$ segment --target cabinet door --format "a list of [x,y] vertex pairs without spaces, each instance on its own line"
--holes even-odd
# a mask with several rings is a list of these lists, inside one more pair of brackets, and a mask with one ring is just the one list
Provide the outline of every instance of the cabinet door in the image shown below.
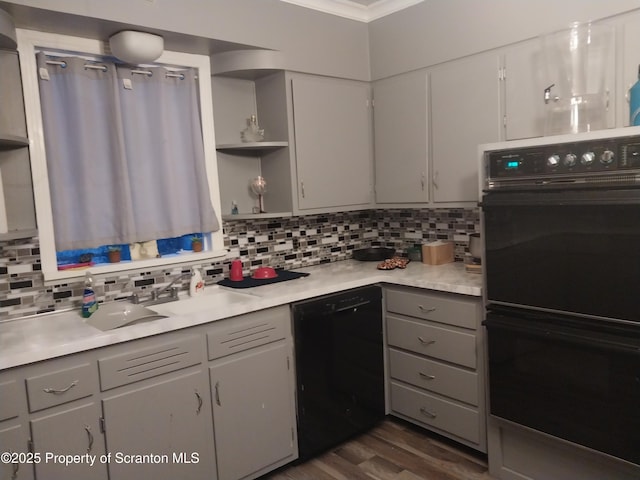
[[287,344],[281,342],[238,354],[218,363],[210,368],[210,377],[212,387],[216,450],[219,480],[230,480],[242,478],[288,457],[292,459],[295,451],[294,438],[292,386],[287,351]]
[[371,187],[372,167],[370,110],[368,106],[370,88],[368,83],[320,77],[297,76],[292,79],[292,86],[298,192],[298,206],[299,210],[366,205],[371,204]]
[[616,123],[617,126],[630,126],[629,90],[639,78],[640,50],[640,30],[638,26],[640,23],[640,12],[634,12],[625,16],[622,24],[623,38],[622,55],[623,59],[622,66],[622,72],[618,84],[622,94],[615,96],[618,100],[618,117]]
[[[36,478],[40,480],[57,479],[76,479],[80,480],[91,479],[107,479],[107,466],[99,461],[100,456],[105,453],[104,438],[100,431],[99,419],[101,415],[98,403],[90,402],[64,411],[37,418],[32,418],[30,422],[34,452],[41,453],[42,461],[35,465]],[[58,455],[85,455],[94,456],[96,462],[92,465],[86,461],[66,465],[50,459],[46,462],[44,457],[48,453]]]
[[450,62],[433,70],[431,74],[431,110],[433,170],[432,177],[434,202],[449,202],[478,201],[478,145],[498,141],[501,125],[499,108],[500,102],[498,73],[499,69],[499,58],[497,54],[489,52]]
[[427,74],[423,71],[418,71],[374,82],[374,93],[375,199],[377,203],[415,203],[429,202],[427,176],[428,117]]
[[539,137],[544,135],[544,89],[550,85],[544,83],[543,75],[544,69],[540,39],[535,39],[516,45],[505,52],[505,68],[506,72],[505,81],[505,140]]
[[26,138],[26,127],[24,106],[22,94],[22,84],[18,56],[17,52],[0,49],[0,104],[2,107],[0,110],[0,139],[4,136],[12,136]]
[[214,455],[211,416],[209,404],[208,385],[203,371],[196,371],[158,383],[126,392],[103,400],[107,448],[115,456],[117,451],[125,455],[154,455],[155,463],[144,463],[136,460],[129,462],[117,462],[113,460],[109,463],[109,480],[117,480],[150,478],[162,480],[215,478],[212,460]]
[[[25,454],[28,452],[28,445],[29,435],[26,426],[19,424],[11,427],[0,427],[0,452],[20,453]],[[0,463],[0,480],[26,480],[33,479],[33,467],[31,463],[5,463],[4,461]]]

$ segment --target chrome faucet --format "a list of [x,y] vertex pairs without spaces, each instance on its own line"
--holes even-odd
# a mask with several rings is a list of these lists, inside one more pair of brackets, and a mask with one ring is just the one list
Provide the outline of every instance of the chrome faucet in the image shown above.
[[[150,295],[150,299],[140,302],[139,296],[134,293],[130,298],[131,302],[135,304],[141,303],[145,305],[150,305],[163,303],[173,301],[178,299],[179,288],[172,286],[177,282],[192,275],[189,271],[188,273],[182,273],[173,278],[171,282],[167,285],[162,287],[159,287],[151,291]],[[163,293],[168,291],[170,295],[162,296]]]

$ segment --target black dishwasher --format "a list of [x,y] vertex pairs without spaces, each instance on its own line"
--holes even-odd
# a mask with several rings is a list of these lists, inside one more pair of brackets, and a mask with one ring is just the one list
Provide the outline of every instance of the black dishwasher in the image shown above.
[[299,461],[304,461],[373,426],[385,416],[383,337],[381,290],[378,286],[354,289],[293,304],[297,389],[297,414]]

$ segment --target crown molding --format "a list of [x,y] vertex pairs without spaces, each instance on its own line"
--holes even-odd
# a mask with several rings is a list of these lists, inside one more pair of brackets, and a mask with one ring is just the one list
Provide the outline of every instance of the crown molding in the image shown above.
[[390,14],[422,2],[423,0],[378,0],[368,6],[349,0],[280,0],[284,2],[350,19],[367,23]]

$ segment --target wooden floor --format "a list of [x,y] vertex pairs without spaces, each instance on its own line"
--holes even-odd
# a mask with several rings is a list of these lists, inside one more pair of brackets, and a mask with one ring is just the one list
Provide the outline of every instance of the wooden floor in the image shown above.
[[388,417],[385,421],[370,431],[304,463],[283,468],[263,477],[263,480],[389,480],[487,480],[491,478],[487,472],[486,457],[440,437],[432,436],[424,431],[406,422]]

